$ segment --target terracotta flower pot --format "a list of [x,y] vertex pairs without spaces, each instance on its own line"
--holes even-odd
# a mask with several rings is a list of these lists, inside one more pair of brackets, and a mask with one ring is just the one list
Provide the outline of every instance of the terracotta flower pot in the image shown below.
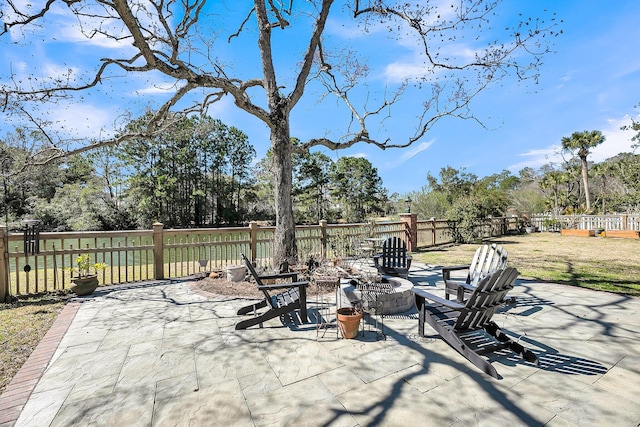
[[352,308],[346,307],[348,308],[339,308],[337,311],[337,318],[339,327],[343,337],[347,339],[351,339],[355,338],[358,334],[360,325],[360,321],[362,318],[362,312],[356,311]]
[[70,280],[75,284],[71,287],[71,291],[80,296],[90,295],[94,292],[98,285],[98,279],[97,275],[90,275],[92,276],[80,277],[75,277]]

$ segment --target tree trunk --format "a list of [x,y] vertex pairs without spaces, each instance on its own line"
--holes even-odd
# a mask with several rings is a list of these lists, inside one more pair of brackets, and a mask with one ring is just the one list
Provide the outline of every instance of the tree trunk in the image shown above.
[[580,156],[581,163],[582,167],[582,176],[584,187],[586,206],[587,211],[591,211],[591,205],[589,189],[588,182],[588,171],[587,156]]
[[605,215],[606,215],[605,203],[606,194],[606,178],[604,174],[602,177],[602,214]]
[[292,173],[291,148],[288,118],[286,114],[281,114],[278,120],[274,120],[274,125],[271,129],[270,136],[273,154],[275,181],[275,200],[276,228],[274,238],[273,266],[275,267],[285,260],[291,264],[297,261],[297,250],[295,238],[295,226],[291,194],[292,188]]

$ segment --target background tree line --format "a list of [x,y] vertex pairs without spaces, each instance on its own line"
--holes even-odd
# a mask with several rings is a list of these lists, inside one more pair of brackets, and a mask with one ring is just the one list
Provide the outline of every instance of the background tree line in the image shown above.
[[521,170],[517,176],[506,171],[481,178],[463,169],[442,168],[438,177],[428,174],[426,186],[419,191],[410,194],[413,204],[412,211],[417,212],[421,218],[436,217],[456,221],[457,241],[471,241],[476,238],[474,226],[489,216],[504,216],[509,209],[525,215],[545,213],[550,215],[581,214],[640,213],[640,155],[629,153],[621,153],[600,163],[591,164],[588,173],[589,189],[593,202],[589,210],[586,206],[586,195],[580,158],[571,158],[560,164],[549,163],[536,170],[528,167]]
[[[210,117],[195,116],[187,118],[180,116],[163,134],[131,140],[118,146],[108,146],[39,166],[24,167],[34,149],[49,143],[41,134],[17,129],[0,140],[0,169],[2,180],[0,187],[2,221],[18,229],[23,218],[38,218],[44,230],[103,230],[147,228],[155,221],[161,221],[168,227],[192,227],[238,225],[253,220],[275,222],[273,161],[271,151],[263,158],[256,161],[256,154],[244,132]],[[561,164],[550,163],[538,169],[524,168],[516,176],[507,170],[481,178],[461,168],[443,167],[437,176],[427,173],[425,186],[419,191],[404,195],[388,195],[376,168],[365,158],[341,157],[335,161],[323,153],[294,149],[292,198],[296,223],[316,223],[320,220],[358,222],[403,211],[406,197],[413,199],[412,210],[424,218],[445,218],[456,222],[459,240],[473,240],[474,223],[489,216],[503,216],[509,207],[527,213],[583,213],[640,212],[640,155],[624,152],[599,164],[586,161],[590,149],[605,140],[598,131],[577,132],[562,140],[566,158]],[[146,115],[129,123],[124,131],[132,133],[144,128],[152,116]],[[291,145],[299,149],[299,140],[293,139]]]
[[[455,222],[456,241],[469,241],[476,240],[477,224],[489,216],[504,216],[508,210],[524,214],[543,213],[554,215],[576,214],[640,213],[640,155],[632,153],[621,153],[600,163],[589,162],[588,157],[592,149],[605,141],[601,131],[578,131],[561,139],[561,147],[564,161],[558,164],[548,163],[537,170],[529,167],[522,169],[517,176],[507,171],[481,178],[462,169],[442,168],[438,178],[428,173],[426,186],[410,195],[414,202],[414,211],[425,217],[444,218]],[[640,135],[640,125],[632,119],[632,124],[621,129],[639,132],[630,139],[637,142],[632,148],[637,148]]]
[[[252,220],[275,221],[273,161],[271,152],[256,164],[256,153],[243,131],[211,118],[194,116],[187,118],[177,116],[167,132],[151,137],[133,139],[119,145],[99,148],[84,154],[75,155],[40,166],[23,166],[29,164],[28,155],[49,142],[37,132],[30,133],[17,129],[0,140],[1,207],[0,214],[3,222],[17,229],[24,218],[38,218],[43,230],[105,230],[147,228],[155,221],[163,222],[168,227],[192,227],[238,225]],[[293,157],[295,218],[298,223],[317,222],[321,220],[357,222],[371,216],[385,215],[390,209],[386,191],[376,170],[367,159],[343,157],[334,162],[324,154],[307,152]],[[127,124],[125,131],[133,133],[144,128],[152,115],[146,115]]]

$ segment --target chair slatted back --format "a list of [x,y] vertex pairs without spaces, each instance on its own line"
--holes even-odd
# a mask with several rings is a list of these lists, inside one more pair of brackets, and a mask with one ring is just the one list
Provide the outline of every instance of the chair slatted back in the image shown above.
[[[253,277],[256,282],[258,287],[262,286],[264,285],[255,269],[253,265],[245,255],[241,253],[241,257],[245,263],[249,271]],[[261,290],[265,296],[266,301],[273,307],[275,308],[274,302],[272,300],[272,296],[264,289]]]
[[406,243],[401,239],[397,237],[390,237],[383,243],[381,260],[382,258],[382,266],[386,268],[407,268],[407,258]]
[[499,245],[493,244],[491,245],[484,245],[476,250],[471,264],[470,265],[466,283],[475,286],[487,275],[495,271],[506,267],[508,251]]
[[513,288],[513,284],[518,276],[518,271],[512,267],[505,267],[507,268],[497,270],[484,277],[478,284],[476,288],[468,299],[464,308],[462,309],[454,327],[457,330],[474,330],[482,327],[490,321],[496,310],[504,300],[508,291]]

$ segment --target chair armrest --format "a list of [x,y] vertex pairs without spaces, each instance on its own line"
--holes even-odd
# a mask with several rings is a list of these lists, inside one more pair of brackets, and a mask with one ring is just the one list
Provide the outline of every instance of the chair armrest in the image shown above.
[[476,288],[475,286],[462,282],[456,282],[456,284],[459,288],[463,288],[466,290],[473,292]]
[[442,282],[448,288],[459,287],[466,283],[462,281],[458,280],[446,279]]
[[446,281],[450,279],[450,272],[452,271],[456,271],[468,269],[470,268],[470,265],[456,265],[454,266],[448,266],[442,267],[442,275],[444,280]]
[[295,287],[305,287],[309,286],[309,282],[307,281],[302,281],[300,282],[285,283],[279,284],[274,284],[258,286],[258,290],[262,290],[279,289]]
[[450,308],[458,310],[465,308],[466,304],[461,304],[454,301],[448,300],[420,289],[413,288],[412,291],[416,296],[423,299],[432,301]]
[[261,275],[257,276],[262,280],[263,279],[273,279],[286,278],[290,278],[293,280],[292,281],[296,282],[297,280],[298,273],[296,272],[293,272],[289,273],[272,274],[268,275]]

